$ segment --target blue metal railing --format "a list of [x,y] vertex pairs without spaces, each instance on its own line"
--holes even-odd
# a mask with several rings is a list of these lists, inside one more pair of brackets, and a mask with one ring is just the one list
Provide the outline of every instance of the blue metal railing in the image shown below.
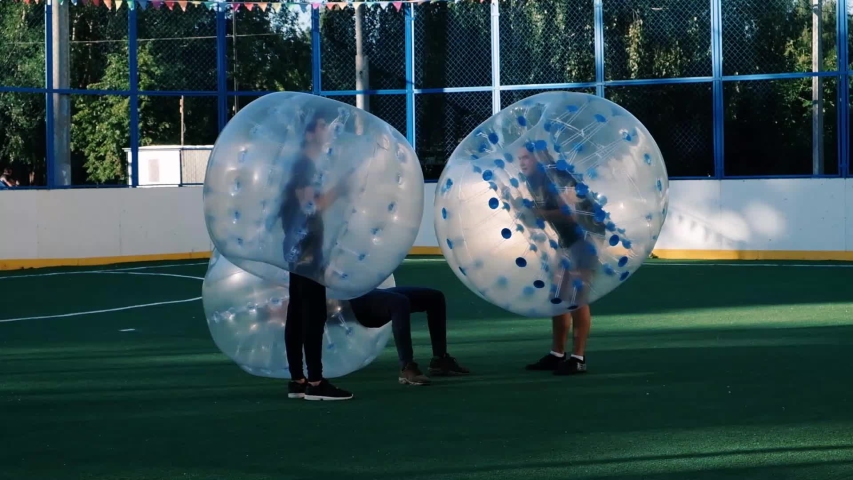
[[[506,91],[594,88],[597,95],[604,96],[607,87],[641,86],[706,83],[711,85],[713,108],[713,175],[705,177],[671,177],[677,179],[768,178],[845,178],[850,176],[850,98],[849,85],[853,72],[849,69],[847,0],[837,0],[836,45],[838,71],[776,73],[772,74],[723,75],[723,33],[722,0],[710,0],[710,37],[711,76],[618,80],[606,80],[603,0],[592,0],[594,5],[594,29],[595,79],[590,82],[558,83],[515,85],[500,85],[501,66],[499,61],[493,61],[491,76],[494,85],[442,88],[416,88],[415,83],[416,56],[415,45],[415,20],[419,7],[411,3],[405,4],[401,13],[404,17],[405,89],[349,90],[324,90],[322,83],[322,66],[320,20],[320,10],[311,8],[311,43],[312,47],[311,90],[306,92],[329,97],[350,96],[360,94],[405,96],[406,138],[414,146],[418,133],[416,113],[416,96],[425,94],[491,92],[497,98]],[[783,175],[739,176],[725,175],[724,126],[724,83],[733,81],[742,82],[812,78],[834,78],[838,81],[836,122],[837,132],[838,173],[830,175]],[[138,7],[131,1],[127,10],[130,90],[109,90],[61,89],[53,87],[52,12],[48,2],[41,4],[45,11],[45,87],[35,88],[0,86],[0,92],[28,93],[45,95],[47,140],[46,157],[46,186],[37,188],[124,187],[128,185],[100,186],[96,185],[64,187],[57,184],[54,169],[55,158],[53,132],[55,127],[53,118],[54,108],[52,99],[54,94],[93,95],[123,95],[130,99],[131,186],[139,186],[139,97],[146,96],[216,97],[218,109],[217,122],[220,131],[228,121],[228,97],[261,96],[272,91],[228,91],[227,30],[227,6],[219,3],[213,11],[216,17],[217,75],[216,90],[206,91],[185,90],[165,91],[138,90],[137,21]],[[493,50],[500,40],[493,32]]]

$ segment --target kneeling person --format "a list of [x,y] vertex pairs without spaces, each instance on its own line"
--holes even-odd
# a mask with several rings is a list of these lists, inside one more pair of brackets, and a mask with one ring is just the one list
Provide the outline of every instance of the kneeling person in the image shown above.
[[426,312],[433,353],[428,372],[437,376],[464,375],[470,373],[468,369],[462,367],[447,353],[446,338],[446,304],[444,295],[438,290],[421,287],[396,287],[385,289],[376,289],[362,296],[348,301],[358,322],[368,328],[378,328],[391,322],[393,334],[401,367],[399,378],[400,384],[425,385],[430,383],[430,379],[422,373],[415,362],[411,337],[411,312]]

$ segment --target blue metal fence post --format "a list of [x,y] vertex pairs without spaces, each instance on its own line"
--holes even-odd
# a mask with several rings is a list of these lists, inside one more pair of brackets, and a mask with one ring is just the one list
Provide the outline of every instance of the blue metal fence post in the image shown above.
[[52,7],[53,1],[60,1],[58,0],[49,0],[44,2],[45,16],[45,85],[46,91],[45,95],[46,107],[46,156],[45,160],[46,174],[46,186],[52,189],[55,185],[54,165],[55,161],[54,118],[53,96],[54,92],[53,77],[53,50],[52,46],[53,40],[52,28],[53,22]]
[[129,65],[129,99],[131,166],[131,186],[136,188],[139,184],[139,131],[138,64],[137,23],[137,19],[136,0],[130,0],[128,3],[128,43]]
[[594,0],[594,44],[595,66],[595,73],[596,95],[604,98],[604,84],[605,80],[604,73],[605,63],[604,54],[605,50],[604,43],[604,30],[603,7],[603,0]]
[[838,0],[836,7],[837,32],[836,39],[838,58],[837,93],[838,103],[837,114],[838,160],[839,176],[848,178],[850,171],[850,162],[849,155],[850,143],[849,120],[850,110],[849,99],[850,75],[848,44],[848,21],[847,16],[848,0]]
[[414,17],[415,15],[414,4],[410,3],[405,6],[405,70],[406,92],[406,135],[407,139],[414,149],[416,146],[416,126],[415,95],[414,91],[415,83],[415,70],[414,53],[415,46],[414,37]]
[[501,92],[500,87],[501,83],[500,42],[500,14],[499,3],[493,0],[490,6],[491,16],[491,39],[492,75],[492,113],[497,114],[501,109]]
[[312,8],[311,13],[311,34],[312,56],[312,93],[318,95],[322,95],[322,64],[321,45],[320,22],[320,13],[319,9]]
[[711,6],[711,57],[712,67],[713,135],[714,157],[714,177],[721,180],[724,175],[724,95],[722,78],[723,74],[722,35],[723,25],[721,0],[710,0]]
[[227,4],[219,1],[216,5],[216,53],[217,75],[217,94],[218,116],[218,128],[220,133],[225,127],[228,120],[227,69],[227,29],[226,16],[225,12]]

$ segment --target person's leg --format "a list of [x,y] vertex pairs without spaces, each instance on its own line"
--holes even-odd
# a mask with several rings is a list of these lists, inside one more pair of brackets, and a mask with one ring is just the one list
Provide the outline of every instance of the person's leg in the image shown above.
[[396,287],[385,290],[404,296],[408,301],[410,312],[426,312],[428,326],[434,357],[441,357],[447,353],[446,340],[446,301],[443,293],[437,290],[423,287]]
[[585,350],[587,341],[591,327],[591,312],[588,304],[572,312],[573,336],[573,343],[572,354],[566,357],[554,370],[554,375],[569,375],[587,372],[587,366],[585,354]]
[[573,311],[571,315],[573,332],[573,341],[572,354],[566,357],[564,361],[560,363],[554,371],[554,375],[569,375],[587,372],[587,365],[585,353],[587,341],[591,328],[591,312],[590,307],[587,303],[588,297],[586,292],[593,276],[593,271],[589,269],[588,263],[585,268],[576,275],[583,283],[582,293],[579,297],[583,306]]
[[290,275],[289,292],[289,300],[287,310],[287,319],[285,325],[284,337],[286,350],[286,356],[291,379],[288,385],[288,398],[303,398],[306,386],[306,381],[303,369],[303,353],[302,310],[301,277],[297,275]]
[[553,371],[565,358],[567,338],[572,324],[572,317],[570,313],[566,313],[552,317],[552,350],[536,362],[532,364],[527,365],[526,370],[548,370]]
[[350,305],[357,320],[363,325],[369,328],[378,328],[391,322],[394,339],[400,365],[400,371],[398,377],[399,383],[413,385],[426,385],[430,383],[429,378],[423,375],[413,357],[413,350],[411,338],[411,303],[407,297],[393,289],[378,289],[350,301]]
[[[303,344],[308,375],[308,383],[305,393],[305,400],[346,400],[354,397],[351,393],[336,387],[323,378],[322,361],[323,339],[327,315],[326,306],[326,290],[324,286],[310,279],[302,277],[301,281],[303,336]],[[296,275],[292,274],[291,279]]]
[[429,373],[435,375],[463,375],[471,373],[468,369],[461,366],[447,351],[447,311],[445,295],[439,290],[422,287],[398,287],[393,289],[397,293],[404,295],[408,299],[411,312],[422,312],[426,313],[433,354],[429,367]]
[[573,346],[572,355],[584,359],[586,343],[591,329],[591,311],[589,305],[586,305],[572,313],[573,325]]
[[[577,271],[578,265],[585,265],[589,263],[589,252],[584,241],[579,241],[562,251],[563,258],[568,261],[567,267],[560,272],[555,272],[556,296],[564,302],[560,305],[572,306],[585,300],[584,294],[586,290],[583,276]],[[554,371],[567,359],[566,350],[567,339],[573,323],[573,312],[568,312],[552,317],[552,350],[537,362],[527,366],[527,370],[547,370]]]

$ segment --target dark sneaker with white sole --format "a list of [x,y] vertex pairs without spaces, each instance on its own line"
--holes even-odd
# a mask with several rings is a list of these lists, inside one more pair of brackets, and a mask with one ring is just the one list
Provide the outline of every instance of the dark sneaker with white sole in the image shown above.
[[543,371],[554,371],[566,358],[566,356],[560,357],[549,353],[536,362],[526,366],[526,370]]
[[288,398],[296,399],[300,399],[304,398],[307,384],[306,382],[302,382],[290,381],[288,384]]
[[325,401],[348,400],[353,398],[353,394],[349,392],[334,386],[328,380],[324,379],[318,384],[314,385],[309,384],[306,388],[304,398],[305,400],[320,401]]
[[586,373],[587,371],[586,355],[583,360],[571,356],[569,356],[555,368],[553,372],[554,375],[572,375]]
[[459,365],[455,358],[445,353],[444,355],[432,358],[429,367],[428,371],[431,375],[440,376],[451,376],[466,375],[470,374],[470,370]]
[[400,371],[398,380],[400,384],[413,385],[428,385],[432,382],[428,377],[423,374],[416,363],[410,362]]

